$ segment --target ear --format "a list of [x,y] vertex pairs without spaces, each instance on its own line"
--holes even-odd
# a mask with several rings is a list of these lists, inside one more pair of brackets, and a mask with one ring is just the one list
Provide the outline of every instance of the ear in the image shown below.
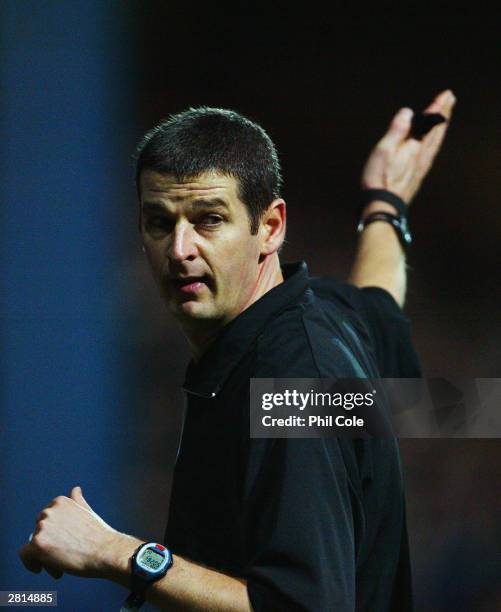
[[285,238],[286,224],[286,204],[283,199],[279,198],[273,201],[263,215],[260,222],[259,232],[261,243],[261,255],[267,255],[272,254],[280,249]]

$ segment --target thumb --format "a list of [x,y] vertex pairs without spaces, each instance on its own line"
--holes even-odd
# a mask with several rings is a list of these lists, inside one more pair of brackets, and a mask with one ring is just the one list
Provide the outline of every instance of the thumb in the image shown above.
[[391,121],[388,131],[380,142],[381,146],[390,148],[398,145],[407,138],[410,130],[412,118],[414,113],[410,108],[405,107],[400,109]]
[[70,498],[76,502],[79,505],[87,509],[88,510],[92,511],[92,507],[88,504],[83,495],[82,490],[80,486],[76,486],[74,487],[73,487],[70,494]]

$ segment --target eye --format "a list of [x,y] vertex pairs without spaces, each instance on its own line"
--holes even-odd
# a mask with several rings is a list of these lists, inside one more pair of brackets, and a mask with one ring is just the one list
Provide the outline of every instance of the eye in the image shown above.
[[205,214],[200,220],[198,224],[200,225],[207,226],[216,226],[222,223],[223,219],[222,217],[216,214]]
[[167,217],[160,215],[154,215],[146,217],[145,226],[148,231],[157,232],[167,232],[171,230],[172,223]]

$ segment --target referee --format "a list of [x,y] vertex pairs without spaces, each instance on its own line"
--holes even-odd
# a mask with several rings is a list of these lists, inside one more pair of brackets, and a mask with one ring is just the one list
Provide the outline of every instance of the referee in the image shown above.
[[19,553],[29,571],[45,570],[58,579],[63,573],[109,579],[130,590],[123,609],[138,609],[146,598],[159,608],[173,610],[335,611],[364,610],[375,612],[412,610],[412,590],[402,475],[397,440],[372,438],[256,439],[249,436],[249,382],[251,378],[355,378],[420,376],[419,364],[410,339],[409,323],[402,312],[406,286],[405,249],[410,240],[406,210],[430,168],[442,142],[456,98],[448,89],[436,97],[425,113],[447,120],[417,134],[411,109],[401,109],[370,156],[363,172],[358,248],[348,284],[330,277],[311,278],[306,262],[282,263],[278,257],[286,232],[286,205],[280,194],[280,168],[274,145],[261,127],[233,111],[201,107],[175,115],[146,134],[137,151],[137,185],[140,204],[140,229],[145,253],[163,299],[184,332],[192,354],[183,385],[188,405],[178,454],[165,538],[151,543],[116,531],[96,514],[75,486],[67,497],[59,495],[39,513],[32,536]]

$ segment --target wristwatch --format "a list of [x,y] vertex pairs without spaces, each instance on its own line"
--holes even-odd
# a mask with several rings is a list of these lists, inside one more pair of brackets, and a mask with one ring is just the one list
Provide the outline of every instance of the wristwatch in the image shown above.
[[131,592],[125,601],[121,609],[121,612],[138,610],[145,601],[145,591],[149,585],[163,577],[173,564],[173,559],[171,551],[161,544],[154,542],[140,544],[130,559],[131,569],[131,583],[130,581]]

